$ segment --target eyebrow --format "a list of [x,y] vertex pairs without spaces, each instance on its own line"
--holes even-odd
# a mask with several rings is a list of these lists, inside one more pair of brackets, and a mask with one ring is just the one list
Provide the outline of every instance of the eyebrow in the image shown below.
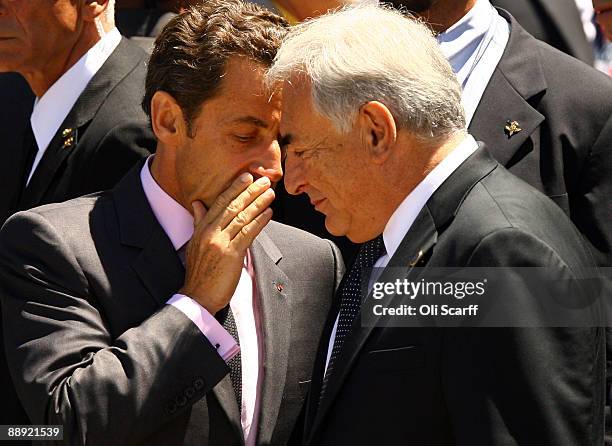
[[264,128],[268,128],[268,123],[265,122],[258,118],[251,116],[247,116],[243,117],[237,118],[231,121],[232,124],[253,124],[258,127]]

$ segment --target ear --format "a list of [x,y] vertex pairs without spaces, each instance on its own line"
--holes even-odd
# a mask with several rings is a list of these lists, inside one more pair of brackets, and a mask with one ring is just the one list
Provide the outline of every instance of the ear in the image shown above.
[[361,137],[374,162],[380,164],[384,163],[389,156],[392,148],[393,148],[397,139],[397,129],[395,121],[389,109],[382,103],[376,101],[372,101],[365,104],[360,108],[358,119],[362,133]]
[[183,138],[187,136],[187,129],[182,110],[174,98],[169,94],[163,91],[157,91],[153,96],[151,100],[151,120],[153,131],[159,141],[170,147],[176,147],[180,145]]
[[84,21],[94,22],[96,18],[100,17],[108,7],[109,0],[85,0],[82,13]]

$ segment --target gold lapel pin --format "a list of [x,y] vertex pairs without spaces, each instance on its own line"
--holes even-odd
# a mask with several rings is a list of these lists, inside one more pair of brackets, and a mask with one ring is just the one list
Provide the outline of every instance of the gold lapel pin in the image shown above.
[[75,142],[75,130],[72,128],[67,128],[63,130],[62,131],[61,135],[63,139],[63,143],[62,148],[67,149],[65,148],[69,148],[73,146]]
[[410,267],[415,267],[421,259],[423,256],[423,252],[424,251],[420,250],[415,259],[411,262],[409,264]]
[[70,148],[74,143],[74,138],[72,137],[70,137],[64,140],[62,148]]
[[504,129],[507,136],[510,138],[514,135],[522,131],[522,129],[517,121],[512,121],[508,120]]

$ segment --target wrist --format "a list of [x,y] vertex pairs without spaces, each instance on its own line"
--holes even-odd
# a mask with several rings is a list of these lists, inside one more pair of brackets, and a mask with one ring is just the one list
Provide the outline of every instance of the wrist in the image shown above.
[[193,291],[187,288],[181,288],[178,292],[178,294],[182,294],[192,299],[202,307],[213,316],[223,308],[223,306],[219,306],[219,304],[214,303],[204,297]]

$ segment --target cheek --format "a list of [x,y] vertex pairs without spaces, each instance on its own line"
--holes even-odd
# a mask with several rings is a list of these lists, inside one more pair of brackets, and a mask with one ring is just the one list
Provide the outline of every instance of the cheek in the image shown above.
[[70,0],[61,0],[54,3],[53,9],[53,13],[48,16],[48,26],[53,29],[59,34],[71,34],[78,30],[80,26],[79,13],[77,7],[73,6]]

